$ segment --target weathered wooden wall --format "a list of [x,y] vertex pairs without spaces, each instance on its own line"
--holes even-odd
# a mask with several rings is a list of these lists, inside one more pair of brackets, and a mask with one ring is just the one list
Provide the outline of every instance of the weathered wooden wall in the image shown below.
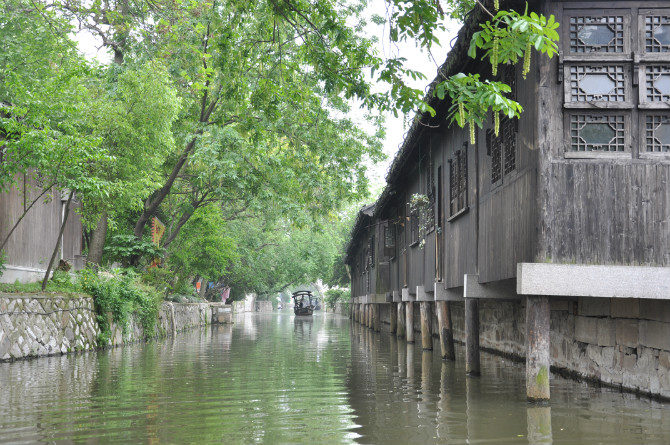
[[[46,269],[55,245],[60,228],[62,210],[65,203],[61,201],[61,197],[58,191],[54,190],[41,198],[30,210],[9,239],[6,249],[8,260],[8,264],[23,267],[39,269]],[[42,192],[36,180],[27,178],[25,184],[19,189],[13,188],[9,192],[0,194],[0,239],[4,239],[24,210]],[[75,211],[76,203],[71,208],[64,234],[64,240],[63,259],[72,262],[75,256],[81,254],[82,246],[82,227],[79,217]]]

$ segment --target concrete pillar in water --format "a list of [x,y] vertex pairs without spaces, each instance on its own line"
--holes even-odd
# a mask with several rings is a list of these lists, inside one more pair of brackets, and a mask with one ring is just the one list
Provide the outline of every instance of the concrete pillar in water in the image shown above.
[[479,339],[479,314],[478,299],[468,298],[466,294],[465,303],[465,331],[466,337],[466,374],[473,376],[480,376],[480,362]]
[[526,387],[528,400],[533,401],[549,400],[550,394],[549,376],[550,372],[550,305],[548,296],[528,296],[526,307]]
[[432,341],[432,316],[431,303],[426,301],[420,301],[420,315],[422,348],[425,350],[433,350]]
[[405,304],[402,302],[399,303],[397,303],[397,327],[396,334],[398,338],[405,337]]
[[397,309],[397,303],[390,303],[389,312],[389,318],[390,330],[391,334],[395,334],[397,329],[397,318],[398,314]]
[[436,301],[436,308],[438,320],[440,342],[442,359],[449,360],[455,360],[455,355],[450,306],[448,301]]
[[382,306],[378,303],[374,305],[375,307],[375,317],[374,330],[377,332],[381,332],[381,312]]
[[409,344],[414,342],[414,306],[412,301],[407,301],[409,302],[405,302],[406,323],[406,340]]

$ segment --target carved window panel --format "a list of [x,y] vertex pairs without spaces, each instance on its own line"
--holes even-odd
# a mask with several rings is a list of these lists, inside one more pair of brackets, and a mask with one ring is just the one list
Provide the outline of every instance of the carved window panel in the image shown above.
[[643,67],[644,88],[641,88],[641,95],[640,102],[657,106],[667,106],[670,99],[670,65],[650,65]]
[[467,209],[467,151],[465,147],[455,152],[453,158],[449,161],[450,179],[450,218],[455,217]]
[[646,115],[645,130],[645,143],[647,152],[656,153],[666,153],[670,152],[670,114],[661,115],[661,114]]
[[570,80],[568,88],[568,96],[565,102],[625,102],[629,101],[629,95],[627,85],[627,76],[626,68],[622,65],[572,65],[568,67]]
[[395,225],[391,221],[388,225],[384,227],[384,255],[388,257],[395,257],[396,245],[396,229]]
[[644,18],[644,50],[648,53],[666,53],[670,52],[670,13],[665,14],[647,14]]
[[516,170],[516,135],[517,129],[515,120],[503,117],[500,122],[500,128],[499,135],[496,137],[493,130],[487,130],[487,152],[491,157],[491,185],[496,186],[502,184],[503,177],[511,173]]
[[574,152],[623,152],[628,151],[626,142],[627,122],[626,115],[622,114],[572,114],[569,119],[570,131],[570,145],[569,149]]
[[627,16],[617,14],[613,15],[604,14],[600,16],[573,16],[569,17],[569,31],[570,53],[621,53],[628,52],[624,41],[629,28],[627,25]]

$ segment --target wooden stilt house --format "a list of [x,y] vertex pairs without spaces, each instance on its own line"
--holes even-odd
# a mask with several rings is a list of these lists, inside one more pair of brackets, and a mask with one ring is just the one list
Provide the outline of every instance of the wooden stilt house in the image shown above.
[[[520,120],[501,118],[499,136],[494,135],[491,117],[485,128],[476,130],[476,144],[469,143],[468,131],[446,123],[449,100],[439,100],[432,94],[437,83],[458,72],[478,73],[484,78],[491,78],[490,64],[466,56],[470,38],[486,16],[478,9],[473,10],[434,82],[429,86],[427,99],[437,111],[437,116],[417,115],[390,168],[385,190],[354,227],[346,259],[352,270],[352,296],[355,303],[393,303],[421,301],[511,300],[525,307],[530,297],[547,296],[554,308],[565,307],[572,320],[572,342],[593,343],[577,331],[594,316],[615,320],[615,305],[636,300],[637,309],[653,301],[661,305],[667,319],[637,318],[636,321],[661,321],[664,341],[656,349],[670,350],[670,114],[670,4],[666,1],[629,1],[587,2],[546,0],[528,2],[529,9],[560,21],[560,57],[549,58],[534,54],[526,80],[521,76],[521,66],[501,66],[497,77],[512,86],[511,96],[525,108]],[[502,333],[512,348],[504,352],[528,357],[523,334]],[[574,369],[578,366],[563,352],[552,342],[552,364]],[[613,336],[610,343],[592,339],[599,347],[622,347]],[[608,310],[588,312],[592,299]],[[502,8],[525,8],[525,4],[500,3]],[[522,309],[518,321],[523,322],[527,316]],[[487,346],[496,349],[495,339]]]

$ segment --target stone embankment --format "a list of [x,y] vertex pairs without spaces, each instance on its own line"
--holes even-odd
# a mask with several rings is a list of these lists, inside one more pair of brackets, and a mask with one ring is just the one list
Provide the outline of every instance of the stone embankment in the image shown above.
[[115,346],[140,341],[146,338],[157,338],[173,335],[180,331],[213,323],[224,323],[232,321],[230,308],[220,304],[194,303],[189,304],[166,302],[162,303],[154,332],[145,333],[138,321],[131,319],[124,335],[122,326],[112,323],[110,339],[107,345],[98,344],[99,327],[92,297],[85,295],[78,296],[19,294],[0,294],[0,361],[5,361],[94,349],[100,346]]

